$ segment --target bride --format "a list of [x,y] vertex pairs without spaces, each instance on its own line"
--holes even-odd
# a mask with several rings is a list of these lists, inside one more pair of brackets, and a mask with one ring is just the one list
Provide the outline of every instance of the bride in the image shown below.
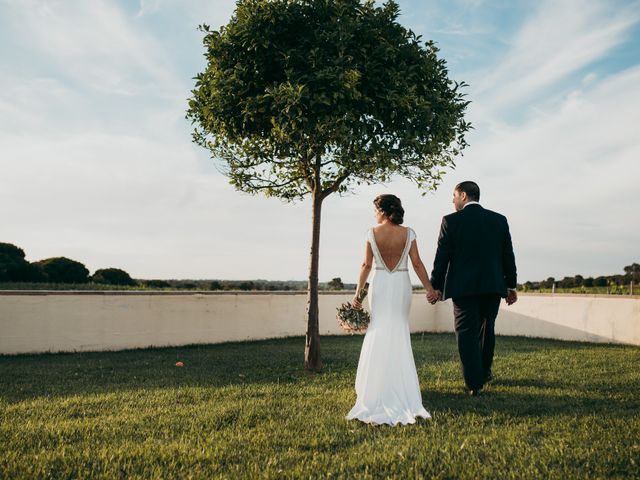
[[[416,423],[416,417],[432,418],[429,412],[423,407],[418,377],[412,351],[408,318],[412,296],[412,287],[407,266],[407,257],[410,257],[414,269],[427,292],[427,297],[431,303],[437,298],[430,282],[425,268],[419,257],[415,233],[411,228],[402,227],[404,212],[400,199],[393,195],[385,194],[377,197],[374,201],[377,226],[368,230],[364,262],[361,267],[356,293],[365,285],[375,259],[375,271],[369,290],[369,301],[371,320],[363,342],[357,370],[355,386],[357,397],[356,403],[346,416],[346,420],[357,419],[367,423],[390,425]],[[355,296],[351,302],[354,309],[363,308]]]

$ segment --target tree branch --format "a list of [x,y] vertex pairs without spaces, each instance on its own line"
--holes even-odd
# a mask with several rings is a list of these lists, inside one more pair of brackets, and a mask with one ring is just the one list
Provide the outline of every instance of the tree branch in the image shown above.
[[347,171],[341,175],[337,177],[337,178],[331,186],[326,189],[322,191],[322,198],[324,199],[325,198],[332,193],[336,192],[339,188],[342,183],[350,176],[351,172]]
[[[263,189],[274,188],[279,188],[284,187],[301,180],[305,180],[305,177],[296,177],[289,180],[285,182],[277,183],[273,181],[269,181],[259,177],[255,176],[247,179],[247,183],[251,183],[251,187],[253,189],[259,190]],[[263,185],[257,185],[252,183],[252,182],[257,180],[263,183]]]

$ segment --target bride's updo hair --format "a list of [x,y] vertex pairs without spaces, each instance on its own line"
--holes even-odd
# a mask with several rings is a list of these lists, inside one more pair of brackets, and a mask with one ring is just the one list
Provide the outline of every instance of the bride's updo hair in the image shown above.
[[390,194],[384,194],[376,197],[373,202],[376,208],[382,212],[386,216],[387,216],[392,223],[399,225],[403,223],[404,211],[400,199],[394,195]]

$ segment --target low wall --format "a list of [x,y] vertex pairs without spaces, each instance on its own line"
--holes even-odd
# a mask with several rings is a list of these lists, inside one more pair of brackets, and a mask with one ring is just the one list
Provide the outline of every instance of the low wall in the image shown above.
[[[306,332],[305,312],[307,295],[300,293],[283,293],[101,292],[0,292],[0,354],[70,351],[93,351],[248,340],[300,335]],[[557,295],[520,295],[519,301],[510,308],[503,303],[496,324],[497,334],[530,336],[583,341],[640,344],[640,297]],[[415,294],[410,316],[411,331],[448,332],[453,331],[453,314],[450,300],[431,307],[422,294]],[[344,334],[335,320],[336,307],[352,298],[350,293],[320,294],[320,334]]]

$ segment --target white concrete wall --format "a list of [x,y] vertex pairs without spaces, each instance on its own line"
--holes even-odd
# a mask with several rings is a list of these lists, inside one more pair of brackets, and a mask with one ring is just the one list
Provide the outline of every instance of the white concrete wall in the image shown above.
[[[150,293],[130,292],[122,293],[0,292],[0,354],[70,351],[91,351],[246,340],[270,338],[304,334],[306,329],[305,314],[306,298],[304,294],[280,293]],[[626,343],[640,345],[640,297],[625,297],[552,295],[521,295],[518,303],[512,307],[502,306],[496,323],[497,334],[530,336],[585,341]],[[415,294],[410,318],[412,331],[444,332],[453,331],[452,303],[448,301],[434,306],[428,305],[422,294]],[[352,296],[348,294],[320,294],[320,334],[343,334],[335,318],[336,308]]]

